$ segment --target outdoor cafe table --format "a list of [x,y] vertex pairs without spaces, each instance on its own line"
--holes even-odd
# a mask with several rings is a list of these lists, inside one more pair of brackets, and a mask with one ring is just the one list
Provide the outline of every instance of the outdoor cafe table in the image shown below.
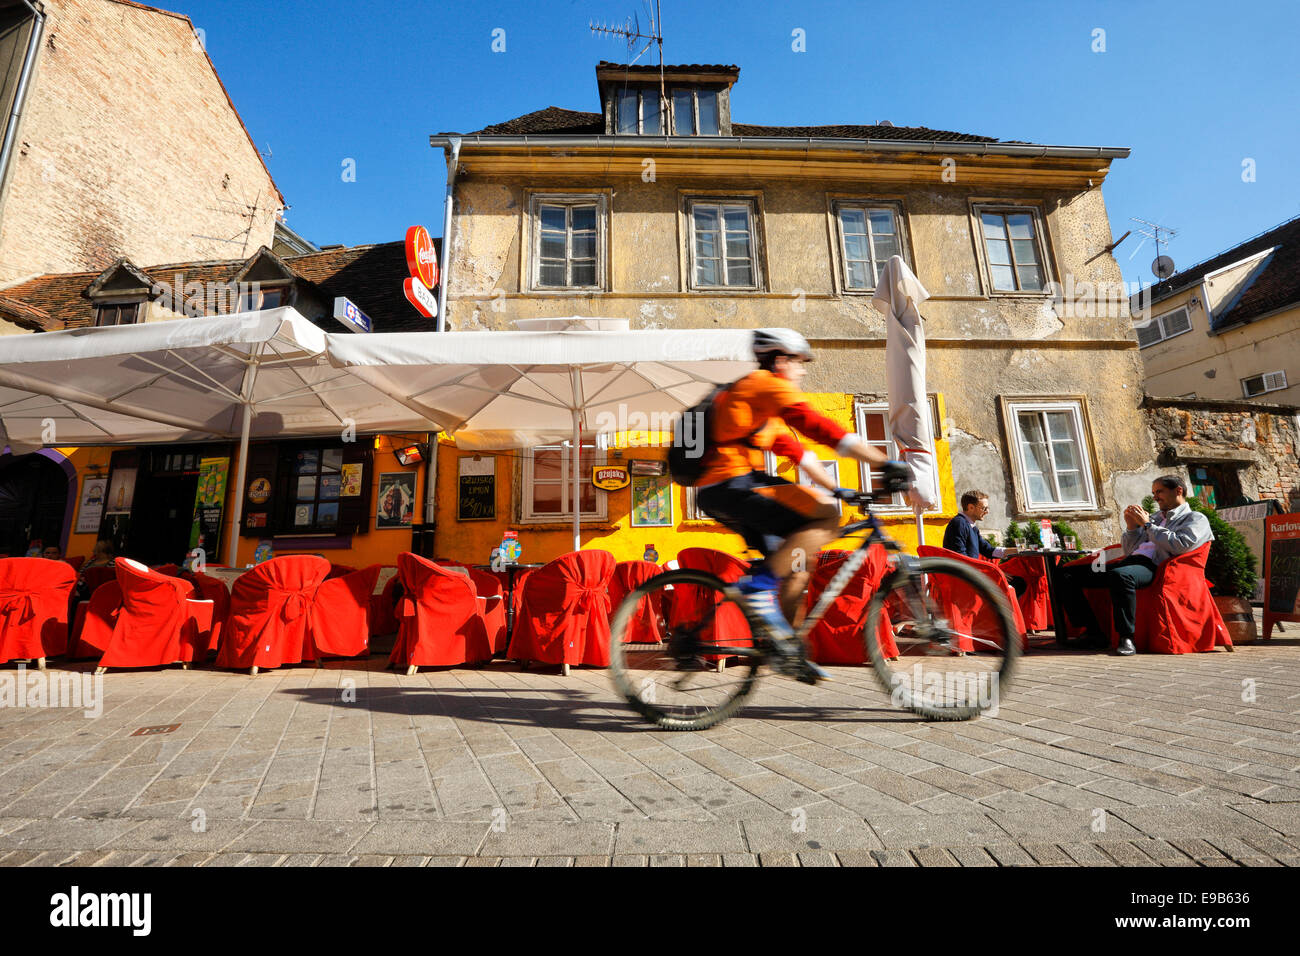
[[1044,562],[1048,585],[1049,601],[1056,644],[1064,646],[1068,643],[1068,622],[1060,598],[1061,567],[1066,563],[1094,553],[1089,551],[1054,549],[1024,549],[1006,557],[1018,557],[1037,558]]
[[497,567],[490,565],[478,565],[472,566],[477,570],[484,571],[494,574],[502,583],[505,594],[507,613],[507,648],[513,635],[513,626],[515,614],[515,603],[514,594],[519,570],[530,571],[545,566],[543,562],[530,564],[507,564]]

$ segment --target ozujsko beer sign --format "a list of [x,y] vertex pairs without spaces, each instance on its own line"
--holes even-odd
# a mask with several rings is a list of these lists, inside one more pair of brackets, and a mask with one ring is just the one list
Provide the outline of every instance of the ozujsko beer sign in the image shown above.
[[420,314],[432,318],[437,316],[437,301],[430,291],[438,283],[438,267],[433,243],[426,229],[417,225],[408,228],[405,239],[405,253],[410,277],[404,280],[403,289],[405,296]]

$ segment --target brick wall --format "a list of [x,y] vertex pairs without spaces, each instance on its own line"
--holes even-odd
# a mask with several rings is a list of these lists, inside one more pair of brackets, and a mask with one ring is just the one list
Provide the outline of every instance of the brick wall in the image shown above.
[[0,211],[0,284],[35,273],[98,270],[123,255],[138,263],[237,258],[273,241],[274,218],[283,203],[187,19],[112,0],[48,0],[46,29],[13,155],[9,182]]
[[1276,499],[1285,504],[1300,496],[1300,437],[1297,433],[1297,418],[1293,409],[1271,411],[1252,407],[1247,403],[1215,403],[1190,401],[1182,404],[1147,401],[1147,414],[1162,464],[1242,460],[1238,474],[1244,494],[1257,500]]

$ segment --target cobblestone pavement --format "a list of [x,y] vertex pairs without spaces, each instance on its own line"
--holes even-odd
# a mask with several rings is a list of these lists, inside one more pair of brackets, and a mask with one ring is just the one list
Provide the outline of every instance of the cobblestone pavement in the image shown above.
[[[76,709],[0,708],[0,865],[863,866],[1161,865],[1168,866],[1300,866],[1300,641],[1288,636],[1226,653],[1126,658],[1042,648],[1027,654],[997,717],[959,723],[930,723],[891,708],[868,668],[832,668],[837,682],[812,688],[766,674],[741,715],[704,733],[666,733],[646,726],[616,699],[605,671],[577,669],[568,678],[499,661],[481,669],[428,670],[411,677],[386,671],[384,658],[281,669],[256,676],[208,670],[111,672],[104,679],[104,714],[92,720]],[[167,735],[130,736],[139,727],[179,724]]]

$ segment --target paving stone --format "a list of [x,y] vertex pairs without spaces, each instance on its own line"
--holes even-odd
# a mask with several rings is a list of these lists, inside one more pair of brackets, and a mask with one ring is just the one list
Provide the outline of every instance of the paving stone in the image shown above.
[[765,868],[776,867],[796,867],[798,864],[795,854],[791,853],[768,852],[759,854],[760,866]]
[[1024,844],[1023,849],[1033,857],[1034,861],[1040,865],[1051,866],[1073,866],[1077,865],[1074,860],[1059,847],[1054,844],[1038,843]]
[[755,854],[723,854],[721,859],[723,867],[758,867],[758,860]]
[[371,827],[367,824],[342,824],[323,821],[286,821],[260,821],[253,827],[242,832],[224,848],[226,852],[279,852],[284,854],[312,852],[326,854],[348,854]]
[[743,824],[746,843],[750,851],[762,853],[787,850],[796,853],[811,851],[873,850],[884,846],[871,827],[859,819],[841,818],[830,819],[810,818],[801,823],[801,829],[795,829],[796,820],[779,823],[773,821],[747,821]]
[[644,867],[648,865],[648,856],[633,854],[615,854],[612,859],[612,865],[618,867]]
[[1014,844],[993,844],[984,848],[997,862],[1001,866],[1007,867],[1012,866],[1030,866],[1035,865],[1035,859],[1021,847]]
[[715,853],[744,852],[748,850],[739,824],[733,822],[711,823],[656,821],[633,821],[620,822],[617,826],[614,847],[614,854]]
[[955,814],[903,817],[887,820],[873,820],[871,825],[885,848],[908,848],[926,845],[949,847],[959,845],[983,845],[1005,839],[1008,834],[985,814],[960,813]]
[[1064,843],[1060,845],[1063,850],[1081,866],[1093,867],[1102,866],[1115,866],[1114,860],[1100,851],[1098,844],[1084,843]]
[[921,867],[952,867],[960,865],[946,849],[935,847],[918,847],[909,851]]
[[489,830],[480,853],[484,855],[506,856],[595,855],[612,853],[614,827],[610,824],[593,822],[551,824],[525,823],[508,826],[503,833]]

